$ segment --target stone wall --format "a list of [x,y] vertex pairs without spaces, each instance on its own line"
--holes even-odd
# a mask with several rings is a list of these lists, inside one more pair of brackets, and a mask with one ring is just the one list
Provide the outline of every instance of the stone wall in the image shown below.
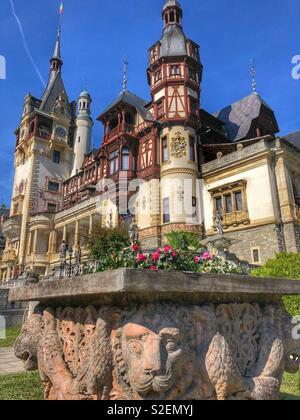
[[293,223],[288,223],[284,225],[284,232],[286,248],[287,252],[291,252],[295,253],[300,252],[300,236],[299,225],[297,225]]

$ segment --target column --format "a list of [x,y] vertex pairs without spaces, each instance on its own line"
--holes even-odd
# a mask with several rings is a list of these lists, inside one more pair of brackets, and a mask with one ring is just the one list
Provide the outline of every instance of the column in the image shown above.
[[27,251],[27,255],[29,256],[31,255],[32,245],[32,235],[33,237],[31,230],[29,233],[28,246]]
[[49,235],[48,248],[48,254],[51,254],[52,252],[52,244],[53,232],[51,231]]
[[79,222],[80,221],[76,220],[75,225],[75,229],[74,242],[74,246],[75,250],[77,250],[79,246]]
[[89,218],[89,232],[88,230],[89,237],[92,233],[93,229],[93,215],[91,214]]
[[63,228],[63,241],[65,241],[66,243],[67,239],[67,227],[66,224]]
[[35,255],[37,252],[37,244],[38,234],[38,230],[35,230],[34,233],[33,248],[32,253]]
[[53,231],[52,234],[52,240],[51,249],[51,253],[56,254],[57,252],[57,231]]

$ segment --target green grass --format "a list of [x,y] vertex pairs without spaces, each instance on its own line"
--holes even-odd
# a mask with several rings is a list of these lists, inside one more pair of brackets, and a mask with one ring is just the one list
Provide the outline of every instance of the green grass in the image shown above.
[[5,340],[1,340],[0,338],[0,348],[11,347],[13,347],[18,336],[19,336],[20,332],[20,328],[8,328],[6,331],[6,338]]
[[300,400],[300,372],[297,372],[299,373],[295,375],[285,374],[281,390],[281,400]]
[[14,375],[0,376],[0,400],[44,400],[43,389],[38,373],[24,373],[26,374]]
[[[26,374],[14,375],[0,376],[0,400],[43,400],[43,388],[38,373],[24,373]],[[299,385],[300,375],[292,375],[286,374],[283,381],[281,397],[282,400],[300,400],[300,394]]]

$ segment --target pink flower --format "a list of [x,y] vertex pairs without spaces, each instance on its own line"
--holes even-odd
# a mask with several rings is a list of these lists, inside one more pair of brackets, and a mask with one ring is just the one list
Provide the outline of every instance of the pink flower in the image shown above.
[[137,253],[139,250],[139,246],[137,244],[133,244],[135,245],[132,245],[131,250],[132,248],[132,251]]
[[138,254],[137,256],[137,260],[138,262],[142,262],[146,260],[147,258],[148,257],[144,254]]
[[203,252],[202,259],[206,261],[208,260],[211,260],[212,258],[211,254],[209,253],[211,252],[205,252],[204,254]]
[[168,245],[165,245],[163,249],[165,253],[167,253],[171,251],[172,251],[172,247]]
[[173,258],[177,257],[177,253],[174,251],[172,251],[172,257],[175,257]]
[[151,266],[150,269],[152,271],[157,271],[157,267],[155,266]]
[[200,264],[199,263],[201,260],[201,258],[197,256],[195,256],[194,261],[196,264]]
[[157,262],[159,260],[160,256],[161,255],[157,252],[156,252],[152,254],[152,257],[155,262]]
[[156,252],[160,255],[162,252],[161,248],[158,248]]

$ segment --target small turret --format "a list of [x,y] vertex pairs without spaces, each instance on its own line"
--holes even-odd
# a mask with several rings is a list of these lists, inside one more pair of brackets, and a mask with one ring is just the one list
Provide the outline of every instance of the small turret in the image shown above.
[[74,161],[73,165],[72,176],[76,175],[76,174],[80,169],[83,163],[85,155],[91,151],[92,130],[93,126],[93,121],[91,117],[91,106],[92,100],[90,95],[85,89],[80,95],[78,101],[78,114],[76,120],[76,128],[74,148]]

